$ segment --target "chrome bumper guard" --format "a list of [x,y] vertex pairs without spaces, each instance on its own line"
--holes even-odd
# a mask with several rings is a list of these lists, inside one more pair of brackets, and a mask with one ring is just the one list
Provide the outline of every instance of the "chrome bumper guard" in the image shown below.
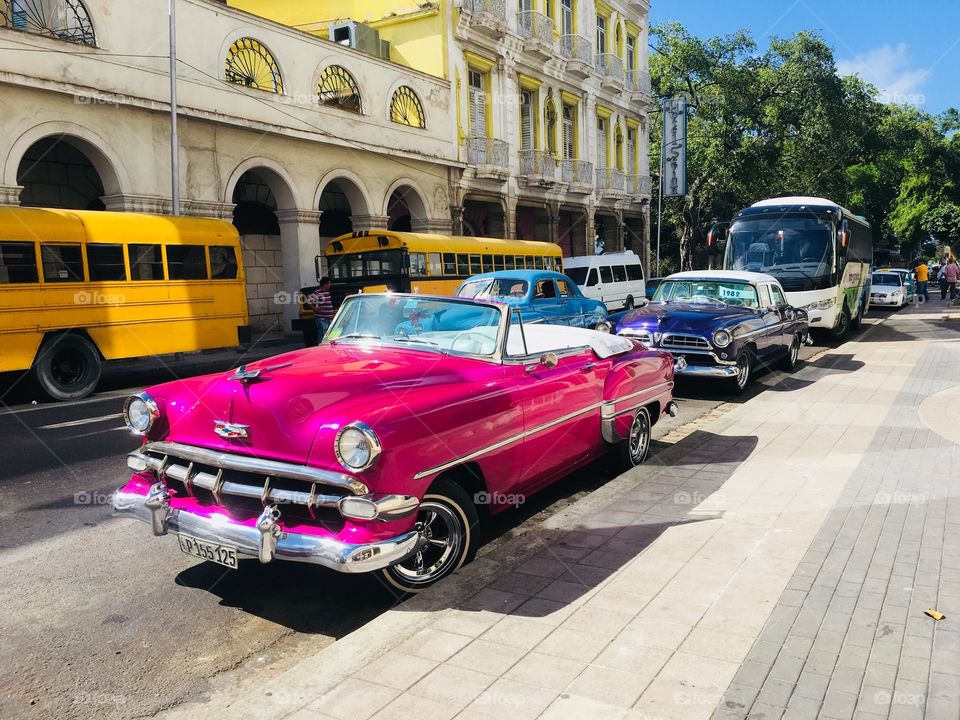
[[724,379],[735,378],[738,373],[738,368],[734,365],[726,366],[692,365],[687,364],[683,369],[677,370],[677,374],[689,377],[720,378]]
[[420,542],[420,534],[414,530],[377,543],[355,544],[344,543],[331,538],[285,532],[278,523],[282,514],[276,505],[266,506],[253,527],[233,522],[224,516],[204,517],[172,508],[168,489],[160,482],[153,485],[146,496],[118,491],[113,497],[113,515],[117,517],[131,517],[150,524],[156,537],[168,534],[182,535],[234,548],[240,556],[258,558],[263,564],[278,559],[316,564],[341,572],[358,573],[381,569],[400,562],[415,552]]

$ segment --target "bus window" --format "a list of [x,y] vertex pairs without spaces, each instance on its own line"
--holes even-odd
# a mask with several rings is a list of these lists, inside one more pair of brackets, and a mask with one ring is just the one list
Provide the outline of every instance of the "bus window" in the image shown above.
[[443,270],[440,253],[429,253],[428,257],[429,259],[429,275],[431,276],[438,277],[444,275]]
[[31,242],[0,242],[0,284],[21,283],[39,283],[35,245]]
[[457,276],[465,277],[470,276],[468,260],[468,255],[464,254],[457,254]]
[[633,281],[639,281],[643,279],[641,266],[637,264],[626,265],[627,276],[628,280]]
[[423,253],[410,253],[410,275],[413,277],[423,277],[427,275],[426,260],[426,255]]
[[533,267],[536,269],[543,269],[543,264],[544,258],[541,256],[535,256],[532,258],[533,262]]
[[586,283],[586,287],[591,287],[598,284],[598,277],[596,268],[592,268],[589,272]]
[[123,246],[119,244],[87,244],[87,256],[90,282],[103,281],[126,281],[126,270],[124,264]]
[[491,255],[483,255],[483,272],[489,272],[494,271],[494,257]]
[[130,244],[128,249],[131,273],[131,279],[135,281],[164,280],[162,253],[160,245]]
[[238,264],[234,246],[210,246],[210,253],[211,274],[213,279],[237,279],[238,273]]
[[511,270],[515,269],[515,261],[514,256],[506,255],[504,258],[504,270]]
[[525,269],[525,256],[515,256],[515,269]]
[[504,262],[504,255],[497,255],[493,257],[494,262],[493,265],[493,271],[501,271],[505,269]]
[[481,264],[481,255],[470,255],[470,275],[482,273],[483,271]]
[[201,245],[167,245],[168,275],[170,280],[190,280],[207,279],[205,247]]
[[456,255],[449,253],[443,253],[443,275],[448,276],[457,276],[457,272]]
[[41,253],[45,282],[83,282],[82,250],[80,245],[41,245]]
[[611,283],[613,280],[613,278],[610,266],[600,266],[599,270],[602,283]]
[[613,275],[614,282],[625,282],[627,276],[623,265],[617,265],[612,267]]

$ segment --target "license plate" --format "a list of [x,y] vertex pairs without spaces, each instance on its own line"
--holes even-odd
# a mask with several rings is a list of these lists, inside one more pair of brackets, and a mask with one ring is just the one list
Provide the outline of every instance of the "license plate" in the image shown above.
[[211,561],[233,569],[237,569],[237,552],[236,548],[221,545],[204,541],[184,535],[178,535],[180,549],[185,553],[201,559]]

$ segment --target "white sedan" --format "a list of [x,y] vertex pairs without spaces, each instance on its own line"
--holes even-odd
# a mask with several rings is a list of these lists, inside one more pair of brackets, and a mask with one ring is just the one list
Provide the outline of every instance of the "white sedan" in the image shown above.
[[870,304],[876,306],[889,306],[901,308],[908,304],[907,289],[904,278],[899,272],[874,272],[872,278]]

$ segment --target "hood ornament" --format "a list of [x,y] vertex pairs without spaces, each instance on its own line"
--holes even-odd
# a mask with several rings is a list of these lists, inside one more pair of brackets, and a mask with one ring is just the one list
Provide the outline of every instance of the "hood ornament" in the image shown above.
[[237,380],[243,382],[250,382],[258,378],[261,373],[261,369],[252,370],[248,370],[246,365],[241,365],[229,379],[232,380]]
[[249,425],[216,420],[214,423],[214,431],[217,435],[226,439],[247,439],[249,436]]

